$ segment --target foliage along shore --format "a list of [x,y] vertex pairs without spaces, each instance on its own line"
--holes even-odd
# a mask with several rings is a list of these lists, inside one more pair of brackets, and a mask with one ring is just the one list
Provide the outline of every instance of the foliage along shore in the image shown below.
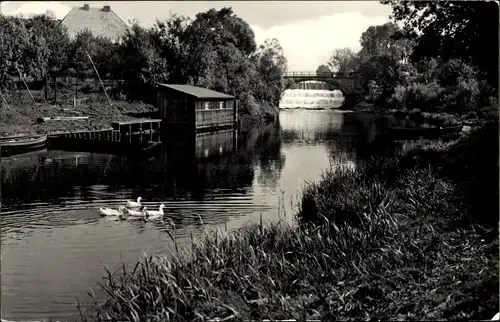
[[[211,9],[197,14],[194,19],[175,15],[147,29],[134,22],[120,43],[113,43],[109,39],[93,35],[88,31],[79,32],[74,39],[70,39],[68,32],[51,14],[37,15],[25,18],[0,15],[0,37],[3,41],[2,62],[0,69],[0,89],[1,99],[0,125],[3,131],[12,134],[42,132],[48,130],[85,129],[98,127],[107,122],[109,115],[114,115],[118,120],[129,117],[122,110],[141,111],[141,105],[155,105],[156,99],[153,86],[158,83],[190,84],[233,95],[239,100],[239,117],[244,127],[277,117],[280,97],[285,85],[283,77],[287,67],[287,62],[280,44],[276,39],[268,39],[260,46],[256,43],[254,33],[250,26],[229,8],[218,9]],[[32,125],[37,117],[58,116],[70,116],[62,108],[72,109],[73,96],[84,97],[91,92],[101,92],[100,107],[86,101],[77,111],[83,115],[90,114],[93,124],[76,123],[54,124],[49,128]],[[92,61],[102,80],[109,80],[115,86],[108,89],[108,93],[116,103],[114,107],[109,107],[99,84],[87,84],[88,79],[97,80]],[[34,96],[36,107],[27,92],[23,81],[26,81]],[[138,101],[142,104],[130,103]]]
[[[0,110],[0,137],[7,137],[20,135],[51,134],[66,132],[88,131],[109,129],[112,122],[132,120],[133,119],[147,117],[157,118],[158,111],[154,106],[139,101],[137,102],[118,101],[114,100],[111,107],[103,95],[96,93],[92,93],[86,97],[87,99],[85,104],[74,106],[71,104],[50,105],[44,104],[37,105],[21,102],[14,108]],[[247,131],[253,127],[264,122],[271,121],[275,119],[277,115],[271,114],[264,116],[260,115],[240,114],[238,117],[241,131]],[[57,121],[50,121],[41,123],[37,123],[37,119],[46,116],[87,116],[89,120]],[[32,91],[33,95],[41,96],[40,92]]]
[[[423,118],[438,125],[452,125],[464,121],[473,122],[487,118],[498,110],[498,51],[486,52],[480,48],[480,43],[488,43],[497,49],[499,38],[498,20],[499,16],[498,8],[492,3],[473,3],[461,4],[451,1],[443,1],[438,4],[428,1],[402,1],[384,0],[380,2],[392,6],[391,21],[382,25],[371,26],[360,36],[360,50],[356,52],[349,48],[336,48],[328,62],[318,67],[317,72],[334,72],[346,75],[355,75],[354,86],[346,95],[342,109],[369,112],[380,114],[407,116],[416,120]],[[472,39],[466,42],[457,42],[457,39]]]
[[365,101],[359,103],[352,107],[342,106],[338,109],[353,112],[368,113],[392,117],[399,119],[404,119],[417,123],[426,123],[429,125],[439,127],[449,127],[461,125],[472,126],[477,126],[485,120],[495,116],[496,112],[495,107],[485,107],[481,110],[480,117],[475,113],[469,113],[462,115],[450,114],[443,112],[422,112],[420,109],[416,108],[412,110],[386,109],[378,107],[371,103]]
[[218,318],[231,320],[292,319],[319,319],[364,320],[372,318],[394,320],[490,319],[498,310],[498,176],[498,125],[495,120],[455,142],[439,142],[417,148],[397,158],[372,160],[365,168],[356,170],[340,169],[327,171],[321,180],[305,188],[297,216],[298,227],[281,221],[267,226],[258,224],[232,232],[218,231],[192,243],[188,250],[176,249],[171,256],[150,257],[110,277],[102,285],[106,298],[80,304],[82,320],[94,321],[105,319],[140,321],[199,321]]

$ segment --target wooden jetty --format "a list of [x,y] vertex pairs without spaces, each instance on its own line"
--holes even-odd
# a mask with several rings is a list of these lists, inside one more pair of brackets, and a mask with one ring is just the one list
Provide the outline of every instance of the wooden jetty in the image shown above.
[[132,142],[133,135],[140,135],[149,134],[150,141],[153,141],[153,134],[161,132],[161,119],[136,119],[138,120],[133,120],[116,122],[112,122],[111,125],[112,129],[117,132],[122,141],[124,141],[126,136],[130,142]]
[[116,154],[134,154],[139,155],[144,154],[148,154],[154,150],[161,142],[159,133],[161,120],[155,119],[144,119],[138,120],[115,122],[111,122],[111,128],[101,130],[81,131],[51,134],[48,139],[48,145],[49,149],[60,149],[70,151],[93,152],[98,152]]
[[161,130],[161,125],[162,119],[137,119],[135,120],[112,122],[111,125],[112,129],[116,131],[122,135],[128,135],[149,133],[158,132]]
[[116,142],[120,141],[120,136],[118,132],[113,130],[111,127],[107,129],[97,130],[79,131],[59,133],[54,133],[49,136],[51,138],[56,138],[54,137],[69,139],[73,139],[93,141],[109,141]]
[[222,129],[233,128],[236,126],[237,102],[234,96],[229,95],[204,88],[189,85],[163,84],[158,83],[156,87],[157,89],[157,107],[168,128],[177,128],[181,127],[190,131],[195,132],[214,131]]

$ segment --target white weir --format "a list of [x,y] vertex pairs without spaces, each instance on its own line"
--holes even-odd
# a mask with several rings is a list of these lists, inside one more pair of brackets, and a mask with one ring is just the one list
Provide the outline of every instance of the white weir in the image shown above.
[[324,83],[316,81],[308,81],[297,84],[297,89],[289,89],[285,90],[281,99],[279,106],[280,109],[336,109],[341,105],[344,99],[342,93],[338,90],[328,90],[328,85]]

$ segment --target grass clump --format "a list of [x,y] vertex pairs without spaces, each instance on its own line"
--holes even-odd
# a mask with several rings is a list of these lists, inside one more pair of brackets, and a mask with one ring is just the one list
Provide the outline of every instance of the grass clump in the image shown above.
[[[106,294],[104,301],[96,301],[82,313],[84,319],[90,320],[175,321],[269,319],[367,320],[372,319],[397,320],[490,319],[498,310],[498,211],[479,213],[479,209],[498,204],[498,165],[491,159],[495,152],[490,136],[498,126],[494,124],[456,142],[417,149],[397,159],[373,160],[366,169],[353,170],[343,169],[327,172],[320,181],[305,189],[296,227],[281,221],[264,227],[261,223],[230,233],[217,231],[194,243],[187,252],[176,251],[173,258],[151,257],[137,264],[133,271],[113,276],[102,286]],[[480,155],[473,147],[481,142],[491,148]],[[485,178],[485,173],[494,178],[482,186],[477,183]],[[484,192],[494,180],[497,184],[491,193]],[[472,198],[472,194],[484,194],[488,197]],[[477,164],[482,164],[485,169],[478,171]]]

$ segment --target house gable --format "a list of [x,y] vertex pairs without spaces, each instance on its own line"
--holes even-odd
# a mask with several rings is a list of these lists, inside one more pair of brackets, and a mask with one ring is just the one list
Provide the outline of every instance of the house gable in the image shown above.
[[91,31],[94,36],[99,37],[97,36],[105,37],[114,42],[120,41],[122,37],[126,35],[128,28],[127,24],[108,6],[104,6],[103,8],[92,8],[85,4],[83,7],[73,7],[67,15],[62,19],[61,24],[66,27],[70,38],[74,39],[78,33],[87,30]]

